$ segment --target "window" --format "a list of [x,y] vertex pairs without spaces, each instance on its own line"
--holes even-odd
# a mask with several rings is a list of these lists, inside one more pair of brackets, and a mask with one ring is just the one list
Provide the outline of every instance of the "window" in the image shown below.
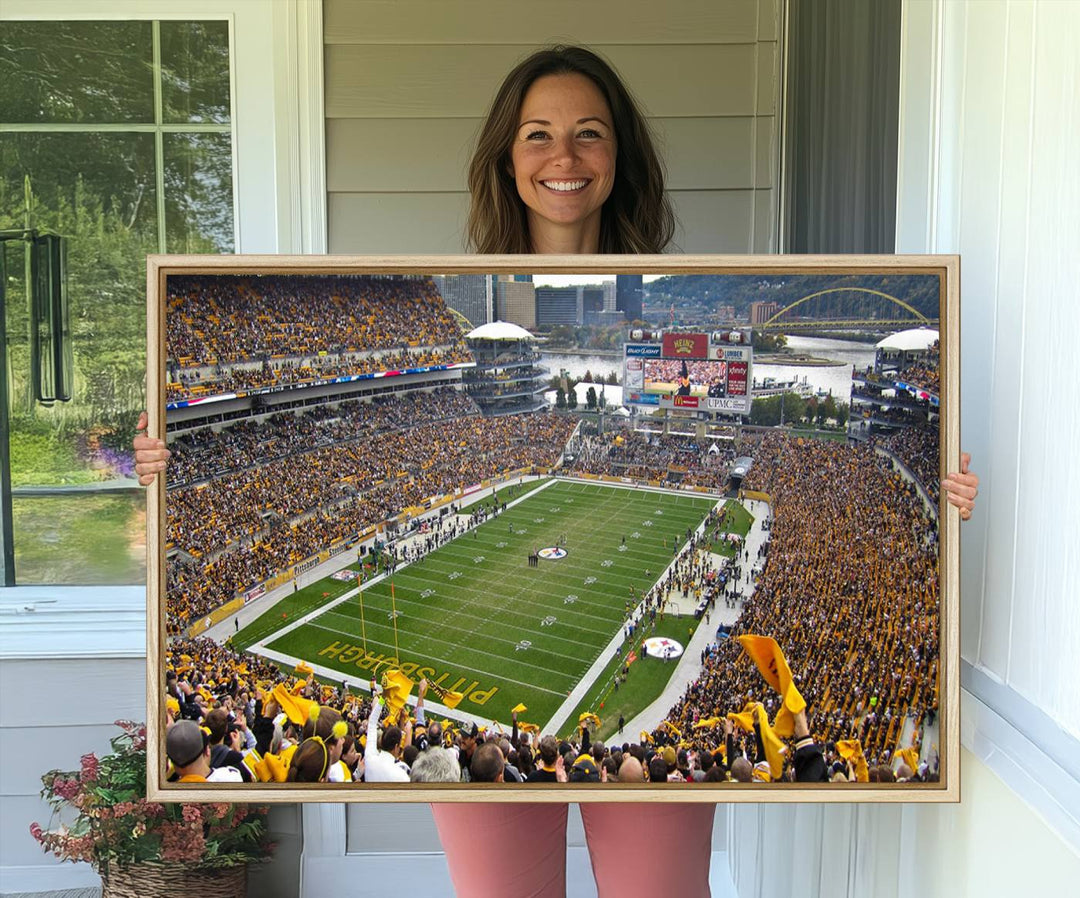
[[[145,581],[145,497],[134,479],[130,447],[136,416],[145,403],[145,254],[154,252],[219,253],[235,250],[234,155],[229,21],[8,21],[0,37],[0,231],[13,238],[3,242],[6,279],[4,284],[15,571],[18,583],[135,584]],[[24,243],[16,234],[29,228],[67,237],[67,277],[74,370],[73,400],[46,407],[32,399]]]

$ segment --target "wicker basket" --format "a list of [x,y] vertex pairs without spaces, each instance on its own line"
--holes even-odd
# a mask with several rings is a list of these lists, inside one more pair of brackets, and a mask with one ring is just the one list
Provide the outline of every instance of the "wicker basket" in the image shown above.
[[146,862],[132,865],[124,869],[115,867],[102,874],[102,898],[192,898],[196,896],[203,898],[246,898],[247,866],[243,865],[214,870],[202,870],[175,863],[162,863]]

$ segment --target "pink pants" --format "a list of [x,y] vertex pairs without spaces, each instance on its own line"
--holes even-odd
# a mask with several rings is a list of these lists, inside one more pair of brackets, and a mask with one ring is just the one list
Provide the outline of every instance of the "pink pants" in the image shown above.
[[[517,898],[564,898],[566,886],[566,834],[568,805],[547,803],[479,804],[436,804],[431,806],[457,895],[470,898],[507,895]],[[599,898],[631,898],[638,895],[677,895],[681,898],[707,898],[715,804],[645,803],[581,804],[586,838]]]

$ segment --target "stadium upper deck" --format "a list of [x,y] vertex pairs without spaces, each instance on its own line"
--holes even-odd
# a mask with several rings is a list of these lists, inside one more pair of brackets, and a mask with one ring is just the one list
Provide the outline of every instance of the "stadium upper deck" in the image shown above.
[[400,371],[466,364],[473,361],[457,324],[430,278],[347,276],[170,276],[167,287],[167,401],[199,400],[216,395],[263,390]]

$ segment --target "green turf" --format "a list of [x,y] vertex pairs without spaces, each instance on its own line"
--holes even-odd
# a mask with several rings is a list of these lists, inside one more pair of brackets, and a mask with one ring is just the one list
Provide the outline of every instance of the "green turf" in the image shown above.
[[[680,617],[667,614],[661,622],[658,617],[655,627],[636,633],[634,639],[636,660],[629,665],[626,681],[614,690],[614,674],[621,670],[626,658],[625,654],[611,661],[562,728],[565,735],[575,731],[581,713],[591,711],[601,718],[601,728],[591,736],[606,741],[617,735],[619,715],[624,716],[627,722],[661,696],[678,662],[675,658],[668,661],[649,656],[641,657],[640,646],[643,639],[654,637],[667,637],[686,645],[691,635],[690,627],[695,633],[701,622],[688,615]],[[622,734],[627,741],[637,741],[640,734],[627,732]]]
[[[328,577],[297,591],[276,602],[272,608],[245,624],[247,614],[240,612],[241,629],[232,638],[232,644],[242,650],[270,636],[293,620],[319,608],[343,594],[356,587],[356,583],[336,580]],[[359,571],[358,563],[348,566]]]
[[[344,593],[356,588],[356,583],[325,578],[276,602],[273,608],[263,613],[252,621],[245,621],[245,614],[241,612],[241,627],[231,640],[232,644],[242,651],[261,641],[286,625],[290,621],[303,616],[332,601]],[[541,478],[524,484],[509,484],[495,491],[494,501],[503,501],[508,503],[547,482],[550,478]],[[349,565],[352,570],[360,571],[360,563]],[[366,557],[365,561],[371,575],[371,562]],[[493,501],[490,497],[484,500],[484,504],[489,504]],[[383,566],[380,559],[379,566],[381,572]]]
[[[399,569],[391,582],[386,580],[363,591],[363,625],[357,596],[291,632],[269,642],[267,648],[337,670],[348,678],[368,679],[372,667],[399,657],[402,669],[467,694],[459,710],[506,722],[512,707],[522,701],[530,708],[523,719],[546,724],[622,625],[632,583],[639,592],[652,586],[672,559],[674,546],[684,544],[687,529],[697,527],[716,500],[697,496],[678,496],[589,484],[558,482],[417,562]],[[563,560],[541,560],[538,568],[527,566],[528,553],[554,544],[564,536],[569,555]],[[397,610],[396,646],[392,613]]]
[[[754,516],[740,504],[729,500],[725,505],[725,509],[729,514],[731,519],[724,532],[734,532],[745,538],[754,522]],[[714,553],[726,557],[731,558],[736,555],[736,549],[725,539],[717,539],[709,546],[709,550]]]
[[846,428],[839,430],[805,429],[792,428],[788,432],[790,436],[824,440],[837,442],[846,443],[848,438]]
[[511,482],[497,488],[494,493],[494,497],[485,498],[482,504],[490,504],[493,500],[497,502],[509,502],[521,497],[535,490],[553,478],[550,477],[539,477],[533,480],[522,483]]

